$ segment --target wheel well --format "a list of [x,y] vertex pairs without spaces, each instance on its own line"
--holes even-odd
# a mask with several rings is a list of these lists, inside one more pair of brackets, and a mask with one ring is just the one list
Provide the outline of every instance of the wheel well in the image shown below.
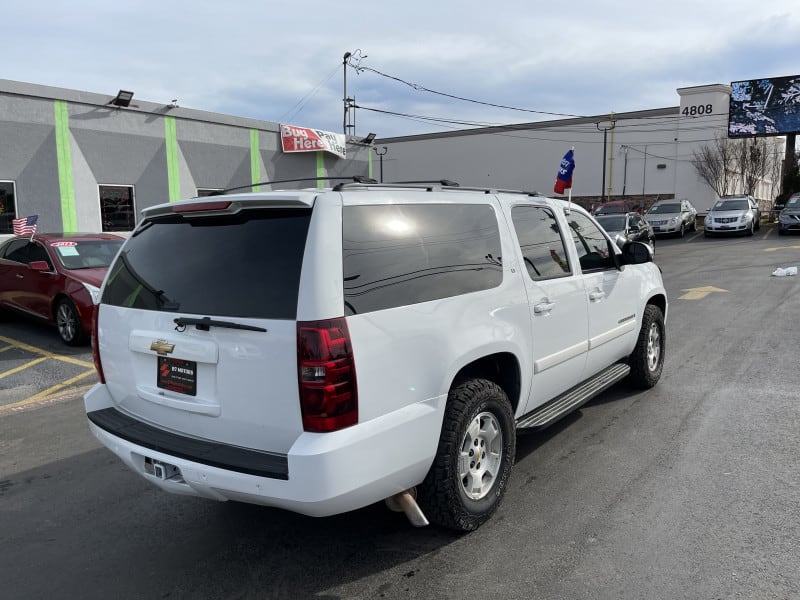
[[483,357],[464,366],[456,375],[452,383],[451,388],[459,385],[465,381],[471,379],[480,378],[492,381],[501,387],[508,397],[511,404],[512,412],[515,412],[520,400],[521,386],[521,376],[520,367],[516,356],[510,353],[498,353]]
[[56,321],[56,311],[59,304],[63,299],[70,299],[66,294],[60,293],[54,297],[50,309],[51,313],[51,317],[54,322]]
[[662,315],[666,315],[666,297],[661,294],[649,298],[647,304],[651,304],[657,306],[661,311]]

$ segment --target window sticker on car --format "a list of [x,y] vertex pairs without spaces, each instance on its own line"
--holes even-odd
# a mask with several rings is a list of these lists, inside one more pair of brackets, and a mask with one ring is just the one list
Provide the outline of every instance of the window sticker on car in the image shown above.
[[196,396],[196,382],[197,362],[165,357],[158,357],[157,376],[157,387],[191,396]]
[[77,247],[73,246],[56,246],[56,250],[58,251],[61,256],[78,256],[79,254]]

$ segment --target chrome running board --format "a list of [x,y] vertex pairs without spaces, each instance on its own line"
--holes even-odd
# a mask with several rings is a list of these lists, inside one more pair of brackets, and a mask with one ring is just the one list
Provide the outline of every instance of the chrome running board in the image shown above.
[[546,427],[583,405],[591,399],[628,375],[631,369],[629,365],[621,363],[616,363],[543,405],[517,419],[516,426],[518,430],[535,431]]

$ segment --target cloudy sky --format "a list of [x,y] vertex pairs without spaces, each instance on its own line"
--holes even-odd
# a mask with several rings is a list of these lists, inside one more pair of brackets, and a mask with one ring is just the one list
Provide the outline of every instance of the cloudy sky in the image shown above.
[[[756,78],[800,74],[800,12],[797,0],[678,0],[657,4],[643,0],[573,0],[569,2],[412,0],[349,2],[310,0],[158,0],[73,0],[9,0],[3,4],[3,42],[0,57],[0,78],[114,95],[120,88],[134,91],[136,99],[167,103],[176,98],[180,106],[340,132],[343,128],[344,71],[347,78],[347,94],[356,100],[355,125],[358,136],[372,131],[383,137],[466,128],[465,123],[484,125],[540,121],[562,115],[586,116],[679,105],[676,88]],[[342,65],[345,52],[353,53],[350,66]],[[522,109],[496,108],[478,102]]]

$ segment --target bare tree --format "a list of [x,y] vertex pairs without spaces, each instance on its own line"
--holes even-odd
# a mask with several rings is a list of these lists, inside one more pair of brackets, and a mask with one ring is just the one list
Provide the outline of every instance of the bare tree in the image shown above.
[[702,146],[694,153],[693,164],[698,175],[721,197],[738,191],[753,195],[759,183],[770,174],[771,158],[766,141],[762,139],[731,140],[727,138],[718,137],[712,144]]
[[739,145],[736,155],[737,165],[741,180],[741,188],[745,194],[754,195],[758,184],[765,178],[768,173],[768,154],[767,145],[764,139],[744,139]]
[[732,190],[735,180],[735,148],[728,138],[717,137],[713,144],[701,146],[699,150],[693,152],[694,157],[692,162],[698,175],[720,196],[728,195]]

